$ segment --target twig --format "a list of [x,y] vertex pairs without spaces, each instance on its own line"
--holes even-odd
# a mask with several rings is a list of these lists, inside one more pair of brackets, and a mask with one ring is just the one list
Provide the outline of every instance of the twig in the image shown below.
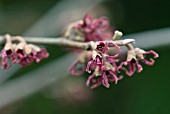
[[[24,38],[28,43],[41,44],[57,45],[67,47],[74,48],[83,49],[87,50],[85,49],[92,49],[92,43],[94,44],[95,42],[92,42],[94,41],[88,42],[80,42],[74,41],[64,38],[61,37],[57,38],[51,38],[35,37],[24,37]],[[108,41],[103,41],[106,42],[111,42],[119,46],[123,46],[127,44],[131,43],[135,41],[134,39],[126,39],[124,40]],[[3,36],[0,36],[0,44],[6,43],[5,42],[5,40]],[[16,37],[12,37],[13,39]]]

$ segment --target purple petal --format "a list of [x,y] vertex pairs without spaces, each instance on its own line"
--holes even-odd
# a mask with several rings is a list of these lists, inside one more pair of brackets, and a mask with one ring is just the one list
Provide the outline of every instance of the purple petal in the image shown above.
[[76,61],[70,66],[69,70],[70,74],[78,76],[84,73],[85,69],[84,65],[80,71],[78,71],[76,69],[77,65],[80,64],[80,61]]
[[108,45],[113,46],[119,50],[120,50],[120,47],[115,44],[111,42],[109,42]]
[[96,84],[92,85],[91,88],[92,89],[96,88],[102,84],[102,79],[103,78],[99,77]]
[[89,76],[86,82],[86,86],[89,86],[91,81],[95,76],[95,74],[91,74],[93,75]]
[[159,56],[157,53],[152,50],[144,53],[145,55],[150,54],[154,55],[154,58],[158,58]]
[[126,72],[127,75],[132,76],[134,73],[136,69],[135,64],[137,63],[133,63],[129,62],[129,72]]
[[116,85],[119,79],[113,71],[109,71],[110,76],[111,75],[115,82]]
[[101,65],[102,63],[102,61],[100,57],[98,56],[96,56],[96,59],[97,65]]
[[102,53],[106,53],[106,52],[108,48],[108,43],[105,43],[104,47],[103,48]]
[[102,18],[97,19],[95,23],[98,29],[100,29],[102,31],[107,30],[109,27],[109,22],[108,18],[104,17],[100,17]]
[[0,58],[1,56],[0,61],[0,65],[2,69],[9,69],[11,67],[11,63],[8,62],[10,62],[9,59],[10,55],[9,58],[6,52],[7,51],[3,49],[0,53]]
[[144,69],[143,68],[139,63],[140,62],[136,61],[136,64],[138,68],[138,72],[140,72]]
[[[124,70],[125,70],[123,67],[123,66],[125,62],[121,62],[121,63],[117,68],[118,73],[120,69]],[[124,69],[122,69],[122,68],[123,68]]]
[[90,67],[93,62],[93,60],[89,61],[86,68],[86,72],[91,73]]
[[141,59],[142,62],[148,65],[154,65],[155,61],[151,58],[150,57],[150,61],[149,61],[145,59]]
[[42,59],[43,59],[48,57],[49,55],[49,54],[45,48],[41,48],[41,50],[35,54],[35,59],[38,64]]
[[108,83],[108,79],[105,72],[103,72],[102,77],[102,84],[107,88],[111,87],[110,86],[109,81]]
[[34,60],[32,57],[33,56],[26,56],[28,57],[20,58],[19,63],[22,67],[28,66],[32,64]]

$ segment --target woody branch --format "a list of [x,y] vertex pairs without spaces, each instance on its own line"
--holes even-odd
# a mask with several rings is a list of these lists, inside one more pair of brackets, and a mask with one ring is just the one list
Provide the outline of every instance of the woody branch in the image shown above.
[[[85,42],[81,42],[70,40],[66,38],[62,37],[54,38],[36,37],[22,37],[24,38],[26,42],[36,44],[52,45],[56,45],[65,47],[74,48],[88,50],[86,49],[91,50],[93,47],[93,43],[94,45],[95,41]],[[123,46],[127,46],[127,44],[135,42],[135,40],[133,39],[124,39],[126,40],[121,40],[111,41],[113,40],[107,41],[102,41],[105,42],[110,42],[116,44],[114,45]],[[4,36],[0,36],[0,45],[4,44],[5,43],[5,39]],[[12,40],[17,36],[11,36]]]

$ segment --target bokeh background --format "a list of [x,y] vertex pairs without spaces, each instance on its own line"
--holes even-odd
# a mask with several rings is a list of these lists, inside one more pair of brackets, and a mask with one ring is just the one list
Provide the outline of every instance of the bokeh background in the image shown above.
[[[136,40],[141,40],[146,35],[145,31],[149,31],[151,41],[146,43],[147,45],[146,50],[153,49],[157,51],[160,55],[153,67],[144,66],[144,71],[131,77],[124,76],[126,77],[116,85],[112,84],[111,88],[107,89],[103,87],[100,87],[94,90],[91,90],[84,85],[87,78],[87,74],[81,77],[69,76],[67,72],[68,64],[74,61],[75,57],[66,55],[69,51],[57,46],[46,46],[46,47],[50,53],[50,57],[39,64],[34,64],[25,68],[21,68],[17,66],[8,71],[0,71],[0,114],[79,114],[158,114],[170,114],[170,73],[169,66],[170,62],[169,60],[170,56],[169,52],[170,48],[168,42],[170,43],[170,31],[169,27],[170,25],[170,1],[168,0],[89,0],[85,1],[81,0],[0,0],[0,34],[10,33],[12,35],[39,36],[48,37],[56,37],[61,35],[69,23],[81,18],[84,14],[88,13],[98,17],[101,16],[109,16],[112,26],[117,29],[122,30],[125,36],[131,34],[142,33],[135,36]],[[166,31],[166,40],[165,45],[155,45],[159,42],[164,44],[164,31]],[[140,45],[140,41],[135,45]],[[159,40],[155,37],[160,36]]]

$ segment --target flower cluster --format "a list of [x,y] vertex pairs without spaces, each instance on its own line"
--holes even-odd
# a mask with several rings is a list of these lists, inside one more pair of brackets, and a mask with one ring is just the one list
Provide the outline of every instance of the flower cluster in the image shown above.
[[92,53],[92,60],[89,61],[87,65],[86,70],[90,74],[92,69],[94,71],[90,77],[89,75],[88,81],[87,79],[86,85],[89,86],[91,82],[92,83],[94,84],[90,87],[93,88],[95,88],[101,85],[102,83],[105,87],[109,88],[110,86],[109,82],[115,82],[116,85],[118,81],[119,80],[123,77],[121,76],[118,77],[117,72],[117,67],[116,63],[118,62],[117,56],[118,58],[118,54],[117,54],[113,56],[108,55],[106,51],[108,50],[108,46],[111,45],[113,45],[117,47],[116,45],[110,42],[105,42],[99,41],[95,44],[94,48],[95,47]]
[[[107,50],[109,50],[109,47],[116,47],[117,50],[120,50],[119,46],[118,46],[112,42],[110,41],[97,41],[99,42],[95,42],[93,50],[91,52],[91,57],[88,58],[88,62],[86,66],[83,64],[83,67],[81,71],[76,71],[76,69],[75,69],[78,63],[78,62],[69,68],[72,70],[69,72],[74,75],[80,75],[84,72],[85,66],[86,68],[86,72],[91,73],[92,73],[88,78],[86,84],[88,86],[92,85],[91,86],[92,89],[97,87],[101,85],[103,85],[107,88],[111,87],[109,82],[113,82],[116,84],[124,77],[120,75],[120,70],[123,70],[128,76],[132,76],[135,72],[136,70],[140,73],[143,69],[142,65],[138,62],[140,61],[148,65],[152,65],[154,64],[154,60],[151,58],[150,57],[150,61],[145,58],[149,54],[154,56],[154,58],[158,58],[158,54],[152,50],[147,52],[141,49],[137,48],[129,50],[127,54],[127,59],[119,64],[118,65],[119,59],[119,55],[117,54],[112,56],[107,53]],[[129,67],[128,69],[123,66],[127,66]],[[84,63],[86,62],[80,62],[82,63],[80,64]],[[71,71],[74,71],[74,73],[72,72]],[[136,68],[137,65],[137,70]]]
[[[154,58],[158,58],[158,54],[152,50],[147,52],[139,48],[133,48],[133,47],[130,43],[134,42],[133,40],[129,43],[129,39],[121,40],[116,40],[122,36],[122,33],[118,31],[114,31],[114,36],[111,31],[109,29],[109,23],[107,19],[103,17],[95,19],[88,15],[86,15],[82,20],[78,22],[73,24],[68,30],[66,33],[68,37],[71,34],[78,35],[75,37],[74,35],[74,38],[85,38],[81,41],[87,42],[90,41],[91,45],[92,48],[86,51],[83,51],[79,56],[78,60],[70,67],[69,72],[73,75],[78,75],[76,76],[83,74],[84,72],[85,71],[91,74],[88,78],[86,84],[87,86],[91,86],[92,89],[97,87],[103,84],[106,88],[110,88],[110,83],[113,82],[116,84],[123,78],[120,71],[125,71],[125,72],[128,76],[132,76],[135,72],[135,71],[140,72],[144,69],[140,63],[141,62],[145,63],[147,65],[153,65],[155,62],[153,58],[149,58],[151,59],[149,60],[146,59],[146,55],[153,55]],[[119,54],[115,54],[111,53],[110,48],[113,48],[120,52],[120,46],[126,46],[128,49],[127,55],[127,59],[124,61],[119,61]],[[77,70],[79,64],[83,65],[81,70]],[[77,34],[75,33],[75,29],[81,33],[82,34]],[[72,39],[70,40],[74,40],[76,39]],[[109,41],[107,40],[110,39]],[[115,42],[112,41],[114,40]]]
[[[2,69],[7,69],[11,67],[12,63],[16,64],[20,64],[22,67],[27,66],[33,63],[34,61],[34,60],[38,63],[43,59],[48,57],[49,55],[45,48],[41,48],[35,45],[31,44],[27,44],[24,39],[18,36],[17,36],[12,39],[11,38],[9,35],[6,35],[5,38],[6,38],[6,42],[4,48],[1,50],[0,55],[0,65]],[[16,42],[20,42],[18,43],[12,43],[12,40]]]
[[74,23],[70,24],[70,26],[69,26],[65,35],[67,37],[72,40],[83,41],[83,42],[96,41],[111,40],[114,32],[112,31],[111,30],[109,23],[109,22],[108,18],[104,17],[98,18],[93,18],[93,17],[89,15],[85,15],[83,19]]

